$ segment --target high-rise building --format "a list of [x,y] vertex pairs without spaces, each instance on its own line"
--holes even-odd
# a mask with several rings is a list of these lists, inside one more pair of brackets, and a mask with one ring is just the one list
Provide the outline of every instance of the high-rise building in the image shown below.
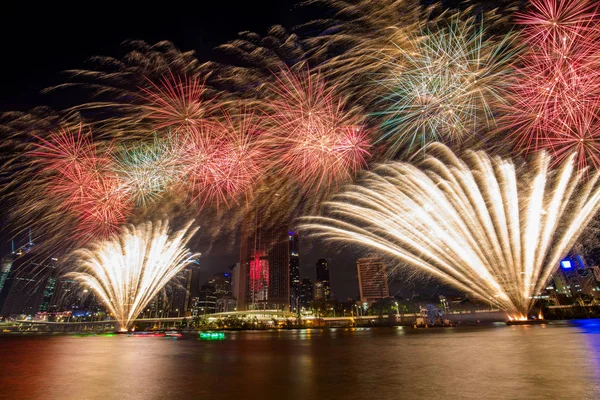
[[96,312],[105,308],[104,304],[100,301],[91,288],[82,285],[78,282],[70,278],[62,276],[56,279],[52,297],[48,309],[49,312],[57,312],[70,311],[87,310]]
[[52,312],[51,305],[52,299],[53,299],[57,283],[57,278],[55,274],[51,274],[47,279],[43,293],[43,297],[39,307],[39,312]]
[[317,281],[321,282],[323,286],[325,300],[329,300],[331,296],[330,279],[329,268],[328,263],[326,259],[319,259],[317,262],[316,267]]
[[290,275],[289,279],[290,285],[290,307],[292,311],[296,311],[300,303],[299,297],[300,293],[300,284],[301,286],[300,277],[299,248],[299,241],[298,234],[294,232],[288,232],[289,256],[289,269]]
[[14,252],[2,258],[0,265],[0,293],[1,293],[5,283],[8,276],[11,271],[14,260],[15,262],[16,256]]
[[170,312],[171,316],[185,316],[190,308],[190,291],[191,287],[193,270],[189,267],[187,267],[176,274],[176,276],[168,283],[166,290],[169,298]]
[[215,289],[215,294],[217,298],[221,298],[231,296],[232,292],[232,275],[229,271],[224,273],[218,273],[214,275],[208,280],[208,284],[212,285]]
[[596,268],[586,266],[581,256],[577,255],[572,255],[562,260],[559,267],[552,276],[552,286],[556,294],[568,297],[581,297],[581,295],[588,295],[596,298],[600,298],[600,285],[598,281]]
[[304,278],[301,282],[300,288],[299,301],[299,306],[301,307],[308,308],[313,300],[313,285],[312,281],[308,278]]
[[360,294],[360,300],[364,303],[369,303],[379,299],[381,299],[389,297],[388,279],[387,278],[386,268],[381,258],[375,257],[357,259],[358,279]]
[[2,316],[18,315],[23,314],[30,315],[34,315],[41,311],[46,312],[49,308],[50,302],[54,294],[56,283],[56,275],[55,266],[49,262],[42,263],[38,263],[24,257],[19,260],[19,265],[12,269],[6,278],[0,298],[0,302],[2,305],[0,312]]
[[263,229],[252,223],[245,223],[242,228],[240,252],[240,265],[236,283],[237,310],[258,309],[289,309],[290,299],[290,248],[288,241],[287,230],[276,228]]
[[313,298],[315,302],[325,301],[326,300],[325,289],[323,282],[319,281],[315,281],[313,284]]
[[212,314],[216,312],[216,307],[217,297],[215,293],[215,287],[212,285],[207,283],[201,287],[199,295],[194,301],[192,315],[201,315]]

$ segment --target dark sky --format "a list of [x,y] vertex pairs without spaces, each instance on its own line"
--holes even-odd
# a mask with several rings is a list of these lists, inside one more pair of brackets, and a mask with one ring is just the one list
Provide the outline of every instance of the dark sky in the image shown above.
[[[171,41],[183,51],[194,50],[201,60],[214,58],[213,48],[236,37],[237,32],[247,30],[265,34],[269,26],[279,24],[289,27],[319,16],[309,9],[293,7],[300,2],[291,0],[256,0],[240,2],[202,0],[191,6],[177,3],[172,11],[164,4],[157,9],[144,12],[128,13],[121,9],[99,10],[57,9],[53,3],[49,9],[36,8],[35,16],[26,8],[15,10],[4,9],[0,19],[0,36],[2,40],[2,56],[0,80],[0,111],[26,110],[38,105],[45,105],[55,108],[62,108],[66,101],[59,94],[41,95],[39,90],[66,81],[62,71],[85,66],[86,59],[94,55],[122,56],[124,52],[121,43],[129,39],[140,39],[150,43],[165,40]],[[340,301],[358,295],[355,260],[360,254],[352,254],[347,251],[341,253],[320,244],[315,244],[301,238],[301,278],[307,276],[314,280],[316,259],[324,257],[330,260],[332,288]],[[201,259],[203,274],[201,279],[205,279],[212,273],[223,271],[237,261],[238,248],[218,242],[210,251],[206,251]],[[405,284],[400,286],[407,295],[413,284]],[[433,291],[436,284],[429,284],[424,291]],[[7,250],[7,242],[1,247]],[[392,293],[398,289],[394,285]]]

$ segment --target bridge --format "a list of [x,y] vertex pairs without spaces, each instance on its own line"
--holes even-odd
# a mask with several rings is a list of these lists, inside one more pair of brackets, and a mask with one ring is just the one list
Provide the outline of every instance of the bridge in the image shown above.
[[[109,332],[117,330],[117,324],[116,320],[55,322],[30,320],[17,320],[0,323],[0,333],[15,332]],[[301,319],[308,325],[318,327],[353,326],[360,323],[374,322],[381,318],[386,319],[391,319],[398,325],[412,325],[421,314],[417,313],[399,314],[395,316],[348,316],[326,317],[302,316]],[[295,324],[297,315],[288,311],[276,310],[248,310],[216,313],[199,316],[211,322],[229,317],[239,317],[245,320],[255,320],[260,322],[271,321],[281,324],[289,321]],[[506,319],[506,314],[499,310],[478,310],[469,312],[456,312],[445,314],[443,316],[455,322],[501,321]],[[165,329],[173,328],[184,320],[191,322],[196,318],[189,316],[182,317],[142,318],[134,320],[139,323],[147,323]]]

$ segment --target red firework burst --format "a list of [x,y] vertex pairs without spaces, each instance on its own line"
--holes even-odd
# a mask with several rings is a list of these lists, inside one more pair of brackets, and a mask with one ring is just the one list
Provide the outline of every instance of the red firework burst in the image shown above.
[[555,157],[552,163],[557,164],[562,163],[564,159],[568,158],[571,154],[576,153],[576,162],[579,169],[583,169],[589,166],[595,169],[600,168],[600,120],[597,114],[579,113],[574,115],[572,120],[559,120],[554,122],[552,130],[555,134],[547,138],[547,147],[551,150]]
[[533,0],[529,13],[520,15],[520,22],[526,24],[522,34],[529,50],[520,58],[522,66],[511,90],[511,107],[503,120],[505,128],[509,128],[516,144],[526,152],[544,150],[552,151],[558,160],[567,156],[566,151],[578,150],[578,167],[584,167],[590,164],[597,166],[597,128],[600,99],[600,27],[597,22],[596,6],[587,1],[569,0]]
[[125,223],[132,208],[132,200],[128,194],[123,188],[122,182],[114,176],[104,176],[98,175],[95,179],[90,182],[81,201],[72,207],[80,222],[77,227],[77,236],[85,240],[100,238],[106,238],[114,233],[118,232],[121,226]]
[[298,180],[305,189],[318,189],[322,186],[336,185],[350,177],[361,167],[365,165],[365,160],[369,155],[368,133],[355,117],[344,110],[345,102],[336,96],[333,90],[328,87],[318,74],[312,76],[309,71],[299,74],[283,69],[271,89],[275,96],[269,103],[271,111],[270,120],[272,132],[271,139],[275,151],[278,155],[276,169]]
[[263,166],[264,152],[261,144],[262,133],[259,120],[253,115],[244,113],[234,118],[225,111],[223,120],[204,125],[198,128],[191,129],[183,139],[180,148],[180,159],[184,166],[187,179],[188,190],[194,200],[198,200],[203,206],[207,201],[217,204],[224,203],[228,205],[231,201],[237,202],[238,197],[248,195],[260,175]]
[[40,142],[30,154],[43,164],[45,193],[49,201],[57,202],[64,211],[73,215],[79,220],[75,235],[84,241],[96,238],[104,238],[117,231],[119,226],[125,222],[127,214],[131,207],[131,201],[122,189],[122,184],[113,172],[111,152],[112,146],[108,145],[102,153],[91,140],[91,130],[83,135],[81,125],[77,133],[73,133],[68,129],[62,129],[51,135],[49,139],[37,138]]
[[158,84],[149,80],[150,88],[141,88],[145,103],[142,108],[146,114],[155,124],[157,129],[170,128],[176,130],[188,127],[198,126],[215,107],[213,103],[213,99],[205,99],[206,91],[204,84],[198,78],[176,77],[171,73],[169,76],[164,76]]
[[586,0],[530,0],[531,6],[527,13],[517,13],[517,22],[521,24],[525,25],[525,31],[526,39],[530,44],[535,43],[541,43],[545,46],[549,43],[560,44],[564,37],[578,37],[585,38],[585,31],[592,27],[593,22],[595,21],[597,6],[594,2]]
[[35,149],[29,153],[30,155],[41,161],[46,171],[63,173],[68,175],[86,170],[97,165],[101,161],[96,157],[97,152],[96,145],[92,142],[91,135],[91,131],[83,132],[83,126],[80,125],[77,133],[73,133],[69,128],[61,128],[57,132],[50,135],[49,139],[45,139],[40,137],[35,136],[39,143],[35,144]]

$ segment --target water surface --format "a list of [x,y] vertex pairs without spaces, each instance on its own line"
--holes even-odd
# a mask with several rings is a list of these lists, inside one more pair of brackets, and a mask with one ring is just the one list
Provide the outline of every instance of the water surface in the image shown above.
[[546,326],[498,326],[417,330],[390,328],[322,331],[314,330],[267,332],[228,332],[222,341],[205,341],[192,337],[181,339],[127,337],[25,336],[0,336],[0,399],[11,399],[326,399],[600,399],[600,322],[591,320],[574,323],[559,323]]

